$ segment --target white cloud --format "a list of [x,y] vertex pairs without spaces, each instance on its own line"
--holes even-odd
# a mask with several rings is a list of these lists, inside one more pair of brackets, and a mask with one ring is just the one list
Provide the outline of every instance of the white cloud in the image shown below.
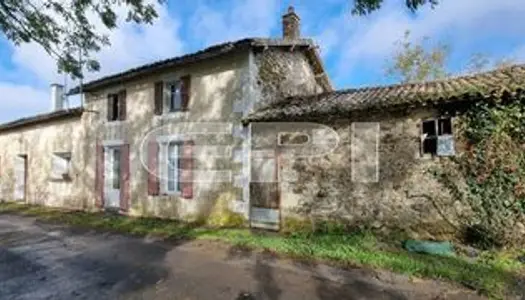
[[318,37],[321,41],[328,40],[328,50],[330,54],[338,52],[339,60],[338,68],[334,71],[337,78],[345,77],[357,65],[376,70],[384,66],[385,61],[393,50],[393,43],[402,37],[404,31],[408,29],[412,32],[411,38],[415,39],[427,36],[435,40],[450,42],[454,50],[461,51],[472,51],[473,45],[481,39],[500,38],[505,37],[516,38],[522,35],[521,31],[525,26],[525,21],[522,17],[525,13],[525,7],[522,0],[506,0],[502,1],[484,0],[463,0],[459,1],[440,1],[439,5],[433,10],[427,7],[419,11],[415,16],[405,12],[399,2],[389,2],[380,10],[367,17],[352,16],[346,11],[326,22],[330,27],[319,33]]
[[33,115],[48,110],[50,104],[48,90],[42,90],[26,85],[19,85],[10,83],[0,82],[0,94],[3,100],[0,104],[0,122],[5,122],[24,116]]
[[[121,21],[118,27],[112,31],[104,31],[109,34],[111,46],[102,49],[96,56],[101,64],[100,72],[86,74],[86,79],[89,80],[113,73],[122,71],[152,61],[180,55],[185,47],[179,35],[180,21],[169,14],[166,6],[156,6],[160,17],[151,25],[139,26]],[[57,74],[56,62],[37,44],[31,44],[24,44],[18,47],[12,47],[12,53],[11,61],[16,67],[13,72],[26,74],[26,77],[32,77],[31,85],[17,85],[7,82],[0,82],[0,91],[7,91],[1,95],[3,100],[0,104],[0,111],[5,112],[13,111],[13,114],[0,115],[0,119],[12,119],[27,115],[48,111],[49,102],[47,94],[49,84],[53,82],[63,83],[65,76]],[[91,18],[98,29],[103,29],[102,23],[96,18]],[[30,99],[40,99],[28,105],[27,101],[20,99]],[[70,80],[69,85],[75,85]],[[124,10],[120,9],[121,15]]]
[[249,37],[264,37],[269,36],[272,27],[279,24],[277,20],[280,16],[278,2],[277,0],[243,0],[241,1],[234,1],[233,6],[226,9],[217,10],[205,4],[200,4],[195,13],[190,19],[193,35],[198,37],[207,45]]

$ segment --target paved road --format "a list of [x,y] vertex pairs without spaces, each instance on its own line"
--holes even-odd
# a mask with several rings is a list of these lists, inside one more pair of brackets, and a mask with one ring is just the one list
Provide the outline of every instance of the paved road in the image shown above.
[[[447,288],[435,282],[405,282],[389,275],[373,276],[364,271],[343,271],[321,265],[301,265],[289,261],[279,260],[260,253],[252,253],[238,250],[219,243],[194,241],[177,244],[111,234],[74,231],[66,227],[38,223],[34,219],[8,215],[0,215],[0,299],[211,299],[215,300],[256,299],[290,299],[431,299],[444,294]],[[476,299],[462,292],[448,292],[448,297],[456,299]],[[249,293],[250,297],[239,297],[244,292]]]

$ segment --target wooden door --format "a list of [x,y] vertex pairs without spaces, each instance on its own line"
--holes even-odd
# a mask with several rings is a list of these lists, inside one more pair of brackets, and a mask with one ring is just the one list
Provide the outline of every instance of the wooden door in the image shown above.
[[252,152],[251,166],[250,199],[251,206],[250,217],[250,222],[252,227],[264,228],[278,230],[280,225],[280,201],[278,175],[278,154],[274,151],[257,152]]

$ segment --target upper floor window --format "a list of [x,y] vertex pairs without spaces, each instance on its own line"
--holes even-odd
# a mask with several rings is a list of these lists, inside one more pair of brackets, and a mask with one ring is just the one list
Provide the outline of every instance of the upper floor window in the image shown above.
[[118,93],[112,94],[108,94],[107,99],[107,120],[111,122],[111,121],[124,120],[126,119],[126,91],[124,90]]
[[447,156],[454,155],[455,153],[452,123],[451,118],[444,118],[440,119],[436,119],[426,120],[422,122],[421,149],[422,155],[443,156]]
[[191,81],[189,75],[178,78],[178,80],[164,82],[160,81],[155,83],[155,97],[154,101],[155,107],[154,111],[156,115],[181,111],[185,111],[188,109],[190,101],[190,88]]
[[167,107],[169,112],[173,112],[182,110],[182,83],[179,79],[178,81],[170,82],[167,83],[168,98]]

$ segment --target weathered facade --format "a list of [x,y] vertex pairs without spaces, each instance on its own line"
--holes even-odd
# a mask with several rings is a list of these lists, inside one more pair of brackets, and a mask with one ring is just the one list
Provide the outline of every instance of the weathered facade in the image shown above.
[[[45,123],[22,128],[3,125],[0,130],[0,162],[1,166],[0,185],[0,200],[22,200],[29,203],[81,209],[89,207],[90,187],[89,183],[84,182],[85,178],[89,178],[89,169],[85,170],[89,153],[85,152],[84,144],[86,133],[80,121],[82,110],[78,109],[64,113],[59,113],[46,118]],[[60,155],[67,155],[75,152],[75,157],[71,160],[70,177],[64,178],[52,173],[54,157]]]
[[[244,122],[252,124],[252,139],[253,149],[265,148],[276,152],[275,166],[279,180],[274,194],[281,214],[281,227],[295,227],[300,221],[307,226],[321,220],[341,222],[350,226],[364,227],[387,231],[398,230],[423,238],[441,238],[456,234],[461,216],[468,215],[467,207],[450,193],[449,189],[441,183],[436,175],[455,156],[465,152],[463,136],[459,124],[470,107],[479,102],[491,102],[514,101],[525,89],[525,66],[515,66],[508,69],[432,82],[337,91],[308,96],[291,97],[260,109],[246,118]],[[281,132],[293,132],[310,136],[296,146],[288,137],[284,143],[280,143],[278,137]],[[328,142],[328,147],[299,152],[290,152],[291,146],[307,149],[318,146]],[[307,123],[315,124],[319,129],[304,129],[297,125]],[[273,129],[265,124],[283,124]],[[330,136],[338,142],[330,142]],[[316,130],[321,130],[321,134],[316,134]]]
[[[513,96],[525,88],[525,67],[519,66],[476,75],[423,83],[333,91],[314,43],[308,39],[300,39],[299,17],[291,9],[283,18],[283,39],[251,38],[213,46],[198,52],[146,65],[88,83],[83,86],[84,107],[63,111],[59,98],[53,97],[53,112],[0,125],[0,199],[79,209],[98,210],[105,209],[136,216],[154,216],[192,220],[205,219],[216,226],[233,221],[237,224],[249,219],[252,226],[280,229],[300,220],[341,220],[348,224],[386,230],[399,229],[425,237],[445,236],[451,232],[451,210],[463,209],[429,171],[441,166],[451,156],[462,151],[455,124],[461,116],[462,107],[503,94]],[[450,205],[438,209],[429,198],[439,198]],[[80,93],[76,87],[69,94]]]
[[[234,212],[245,217],[249,215],[249,128],[242,124],[242,118],[252,111],[282,97],[329,91],[331,87],[317,52],[312,41],[295,36],[287,39],[246,39],[214,46],[195,53],[143,66],[88,83],[83,86],[84,107],[74,114],[69,110],[61,110],[60,100],[53,99],[53,106],[56,111],[30,122],[22,120],[10,123],[0,129],[2,176],[2,199],[56,206],[86,209],[109,209],[132,215],[147,215],[186,219],[199,219],[217,215],[217,210]],[[74,115],[66,120],[47,120],[51,114]],[[13,163],[19,157],[26,161],[22,167]],[[58,178],[49,178],[54,171],[60,172]],[[68,93],[73,94],[81,91],[76,87]]]

